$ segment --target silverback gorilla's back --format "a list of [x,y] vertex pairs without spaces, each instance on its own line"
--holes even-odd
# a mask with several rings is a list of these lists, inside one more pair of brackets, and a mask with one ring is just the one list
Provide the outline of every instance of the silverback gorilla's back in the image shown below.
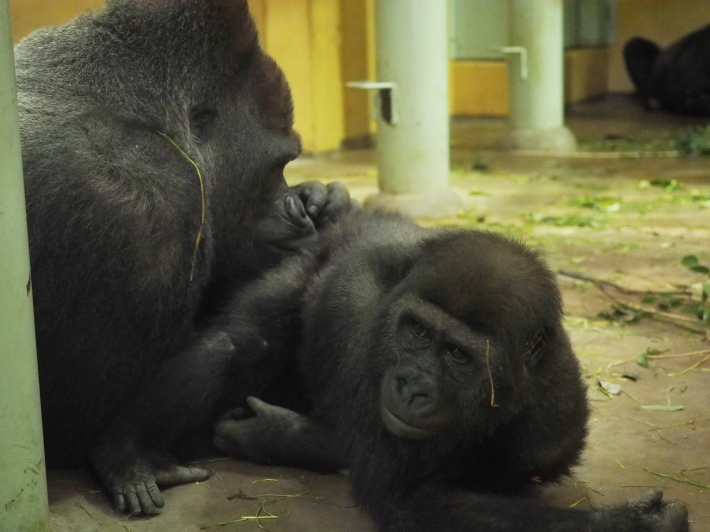
[[[173,470],[148,459],[142,449],[160,444],[166,448],[175,434],[202,422],[197,411],[191,419],[172,394],[176,381],[157,391],[144,384],[168,356],[183,348],[199,317],[208,316],[216,298],[258,274],[263,264],[256,241],[261,208],[274,202],[287,189],[282,170],[300,152],[300,143],[292,128],[292,104],[288,87],[277,65],[259,49],[256,32],[244,0],[109,0],[106,10],[81,17],[62,27],[38,31],[16,46],[16,58],[44,426],[48,465],[67,465],[86,461],[88,449],[103,440],[114,450],[97,454],[99,474],[112,491],[123,481],[170,483],[191,477],[158,473]],[[177,408],[179,419],[162,415],[167,408]],[[188,153],[199,172],[180,150]]]

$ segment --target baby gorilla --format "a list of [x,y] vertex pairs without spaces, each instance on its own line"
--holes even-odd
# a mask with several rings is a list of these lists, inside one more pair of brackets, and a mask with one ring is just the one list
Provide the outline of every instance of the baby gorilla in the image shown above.
[[563,531],[680,532],[688,529],[687,512],[680,503],[663,501],[661,491],[653,491],[634,501],[592,512],[556,508],[521,496],[529,487],[561,479],[579,460],[587,431],[588,407],[580,369],[562,325],[561,298],[554,276],[538,255],[521,244],[488,232],[426,229],[397,216],[354,212],[323,232],[313,251],[283,263],[235,297],[230,312],[212,327],[211,337],[225,335],[243,356],[282,375],[278,383],[263,383],[267,393],[277,388],[292,395],[275,407],[251,396],[248,401],[256,416],[244,419],[244,407],[217,423],[214,442],[222,451],[260,462],[326,470],[349,467],[354,497],[383,532],[439,531],[444,521],[448,531]]

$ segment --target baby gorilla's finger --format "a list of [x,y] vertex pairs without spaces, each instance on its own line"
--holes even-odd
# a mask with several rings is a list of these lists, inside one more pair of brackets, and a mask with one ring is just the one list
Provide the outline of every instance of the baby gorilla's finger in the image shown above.
[[213,443],[217,449],[228,455],[240,458],[249,458],[245,451],[248,446],[248,442],[249,430],[255,418],[249,418],[251,419],[238,421],[233,419],[225,420],[219,422],[214,426]]
[[327,190],[328,194],[326,203],[320,213],[319,220],[321,224],[331,223],[336,221],[351,208],[352,204],[349,191],[342,183],[336,182],[332,182],[327,185]]
[[689,530],[688,515],[688,510],[680,501],[670,501],[661,509],[661,517],[664,528],[663,527],[663,532],[686,532]]
[[658,489],[654,489],[647,492],[641,496],[635,499],[632,499],[629,503],[630,505],[638,508],[644,511],[647,511],[657,506],[662,502],[663,496],[663,492]]
[[255,414],[260,415],[267,415],[275,412],[279,410],[278,407],[273,406],[253,396],[249,396],[246,400],[249,407],[253,410]]
[[297,186],[293,189],[301,199],[309,216],[313,218],[318,218],[323,207],[327,203],[328,192],[326,186],[322,183],[318,181],[310,181]]
[[251,412],[248,408],[244,407],[236,407],[231,409],[226,412],[217,420],[217,424],[223,421],[232,420],[242,420],[253,416],[253,412]]

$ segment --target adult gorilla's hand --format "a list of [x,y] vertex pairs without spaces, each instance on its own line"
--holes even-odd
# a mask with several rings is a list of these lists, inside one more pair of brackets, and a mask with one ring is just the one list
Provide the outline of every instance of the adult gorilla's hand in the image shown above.
[[200,467],[179,465],[168,455],[161,451],[140,448],[136,442],[128,440],[113,440],[109,439],[92,450],[90,459],[99,477],[113,498],[115,507],[120,511],[136,515],[155,515],[164,505],[164,499],[158,487],[206,480],[211,476],[211,472]]
[[343,184],[338,182],[333,182],[326,185],[318,181],[309,181],[293,187],[292,189],[301,199],[308,215],[314,222],[317,228],[336,221],[344,214],[357,205],[351,200],[349,192]]

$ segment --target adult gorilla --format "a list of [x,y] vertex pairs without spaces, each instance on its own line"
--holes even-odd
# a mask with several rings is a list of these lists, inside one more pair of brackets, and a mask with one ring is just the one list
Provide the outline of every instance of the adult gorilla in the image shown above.
[[[588,408],[580,370],[561,322],[560,294],[553,275],[537,255],[522,245],[490,233],[424,229],[397,217],[354,212],[324,234],[312,255],[289,260],[234,298],[231,319],[226,313],[214,326],[213,337],[226,334],[232,338],[261,338],[252,351],[277,372],[279,362],[294,381],[294,375],[286,365],[295,356],[310,406],[301,407],[301,414],[251,398],[248,402],[257,416],[245,419],[243,409],[216,424],[215,444],[226,452],[257,461],[329,470],[349,467],[355,500],[372,516],[380,530],[389,532],[546,531],[682,532],[688,529],[687,512],[680,502],[665,502],[658,490],[634,501],[594,512],[554,508],[530,499],[512,497],[530,487],[560,479],[577,463],[585,440]],[[204,335],[203,353],[209,352],[209,334]]]
[[350,206],[344,187],[314,183],[290,190],[282,177],[284,165],[300,153],[300,141],[293,131],[292,104],[287,84],[277,65],[259,48],[256,31],[244,0],[109,0],[106,10],[81,17],[61,28],[40,30],[17,45],[16,59],[44,427],[47,459],[50,466],[74,465],[86,461],[91,447],[94,467],[120,506],[136,513],[153,511],[163,504],[157,485],[200,480],[209,476],[204,469],[178,466],[166,453],[181,433],[213,422],[211,408],[190,408],[200,399],[183,393],[178,386],[187,373],[200,372],[200,361],[177,356],[201,322],[216,313],[225,294],[253,278],[288,254],[317,240],[317,227],[337,217]]
[[647,108],[653,110],[664,109],[675,113],[702,116],[710,116],[710,25],[686,36],[662,51],[656,44],[646,39],[637,37],[632,39],[625,45],[624,58],[628,72]]

